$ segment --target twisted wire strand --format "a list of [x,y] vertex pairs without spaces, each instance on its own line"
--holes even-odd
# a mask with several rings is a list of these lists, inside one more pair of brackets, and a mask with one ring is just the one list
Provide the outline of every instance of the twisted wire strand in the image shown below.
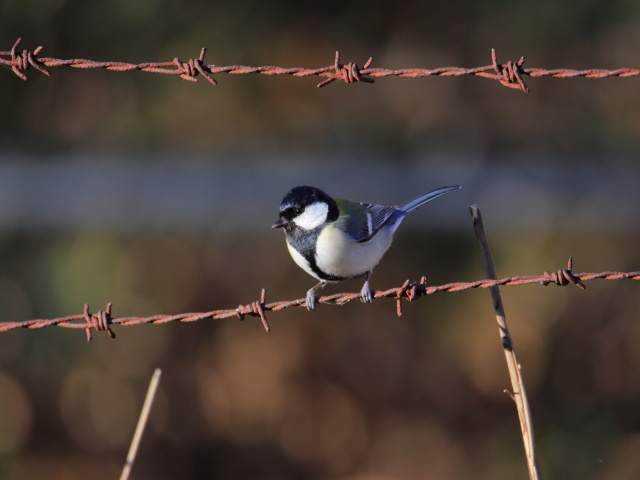
[[340,59],[340,52],[336,52],[333,65],[314,69],[301,67],[287,68],[276,66],[256,66],[234,65],[226,66],[208,65],[203,62],[207,49],[202,47],[199,57],[184,62],[176,58],[169,62],[143,63],[137,64],[124,62],[98,61],[87,59],[61,59],[46,57],[38,57],[42,50],[42,45],[35,49],[18,51],[22,39],[18,38],[10,51],[0,51],[0,64],[10,67],[19,78],[27,80],[26,71],[32,67],[49,77],[51,68],[65,66],[81,69],[101,68],[121,72],[137,70],[146,72],[171,75],[179,75],[182,79],[196,83],[200,74],[213,85],[218,85],[213,75],[224,73],[232,75],[250,74],[255,73],[265,75],[289,75],[297,77],[319,76],[327,78],[316,85],[321,88],[339,79],[347,83],[374,83],[374,78],[379,78],[392,76],[406,78],[420,78],[434,76],[451,76],[474,75],[499,81],[504,86],[525,92],[529,91],[522,76],[538,77],[569,78],[583,77],[588,78],[632,77],[640,76],[640,68],[600,69],[590,69],[580,70],[565,68],[557,69],[523,68],[525,57],[502,64],[498,62],[495,48],[491,52],[492,64],[476,68],[442,67],[433,69],[411,68],[399,69],[371,68],[373,59],[369,58],[362,68],[352,61],[344,65]]
[[[237,317],[243,320],[246,315],[259,317],[266,331],[271,330],[266,318],[266,311],[276,312],[292,307],[306,307],[306,299],[299,299],[266,303],[266,290],[262,288],[260,300],[235,308],[214,310],[206,312],[184,313],[173,315],[157,315],[145,317],[131,317],[111,318],[111,304],[109,303],[106,310],[91,314],[87,304],[82,314],[50,319],[37,319],[18,322],[0,322],[0,333],[20,328],[36,329],[52,326],[87,330],[87,339],[91,340],[91,330],[106,331],[113,339],[116,335],[110,330],[110,325],[128,326],[146,324],[162,324],[172,322],[193,322],[206,319],[221,319]],[[612,280],[628,279],[633,280],[640,280],[640,271],[626,272],[615,271],[571,273],[572,259],[569,259],[568,266],[555,272],[546,272],[541,275],[519,276],[506,277],[498,280],[485,279],[472,282],[457,282],[436,286],[427,286],[425,276],[418,282],[405,281],[402,286],[382,291],[374,291],[374,298],[390,298],[396,300],[396,312],[399,317],[402,313],[402,301],[412,301],[439,292],[458,292],[475,288],[486,289],[495,286],[512,286],[538,283],[546,286],[551,283],[561,286],[573,284],[582,289],[586,288],[583,282],[599,279]],[[342,305],[360,298],[361,293],[339,293],[318,298],[318,303]]]

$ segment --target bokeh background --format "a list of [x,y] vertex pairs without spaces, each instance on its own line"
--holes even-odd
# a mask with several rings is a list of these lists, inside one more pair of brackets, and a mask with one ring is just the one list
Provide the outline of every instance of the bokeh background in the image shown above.
[[[532,93],[526,95],[482,78],[378,79],[374,85],[337,83],[316,90],[317,78],[218,75],[219,86],[187,83],[174,76],[57,68],[50,79],[31,69],[25,83],[7,69],[0,70],[0,320],[9,321],[77,314],[87,302],[94,311],[113,301],[115,316],[202,311],[250,303],[265,286],[271,300],[300,298],[314,282],[289,259],[281,233],[270,229],[283,194],[294,185],[311,184],[352,200],[393,204],[438,186],[460,183],[464,188],[409,216],[373,279],[373,288],[390,288],[426,274],[430,285],[484,278],[467,207],[477,202],[482,208],[499,276],[534,274],[563,267],[573,254],[576,271],[637,270],[640,263],[640,100],[638,79],[526,79]],[[372,305],[322,306],[314,314],[296,308],[269,315],[273,331],[267,335],[256,318],[118,328],[115,342],[102,333],[87,344],[83,331],[54,328],[0,334],[0,477],[7,479],[110,479],[118,477],[152,370],[163,368],[162,383],[134,470],[134,478],[333,479],[510,479],[527,477],[515,407],[504,392],[509,384],[488,291],[437,294],[407,306],[397,319],[393,301],[379,300]],[[187,60],[207,46],[206,63],[314,67],[331,66],[336,49],[344,61],[393,68],[488,65],[492,47],[502,62],[525,55],[529,67],[614,68],[640,66],[640,3],[631,0],[593,1],[306,2],[4,0],[0,5],[0,50],[9,50],[20,35],[25,49],[43,45],[41,56],[135,62]],[[593,281],[585,289],[533,286],[503,288],[503,299],[528,388],[543,473],[549,478],[632,479],[640,477],[640,298],[636,281]],[[358,291],[362,283],[354,281],[324,291]]]

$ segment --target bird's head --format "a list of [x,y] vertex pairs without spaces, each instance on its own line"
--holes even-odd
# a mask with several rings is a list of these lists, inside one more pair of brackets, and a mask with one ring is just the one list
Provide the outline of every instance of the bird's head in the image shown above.
[[282,200],[279,211],[279,218],[272,226],[272,228],[279,228],[284,227],[286,231],[290,231],[296,227],[308,231],[310,231],[318,228],[327,222],[334,221],[338,218],[339,212],[336,203],[331,197],[321,190],[317,188],[308,186],[298,186],[289,191]]

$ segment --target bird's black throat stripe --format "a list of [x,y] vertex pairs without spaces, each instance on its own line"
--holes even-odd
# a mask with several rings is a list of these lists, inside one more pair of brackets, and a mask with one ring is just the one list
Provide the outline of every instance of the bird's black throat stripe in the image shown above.
[[309,231],[303,231],[297,227],[293,226],[293,228],[289,228],[285,227],[285,233],[287,241],[291,246],[303,256],[308,263],[312,271],[323,281],[337,281],[346,280],[352,277],[343,277],[327,274],[319,269],[316,260],[316,244],[322,227]]

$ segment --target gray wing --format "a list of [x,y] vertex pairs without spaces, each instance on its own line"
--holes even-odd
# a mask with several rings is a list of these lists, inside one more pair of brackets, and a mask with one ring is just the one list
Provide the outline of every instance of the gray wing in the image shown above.
[[460,188],[460,186],[450,186],[442,187],[408,201],[399,206],[387,206],[362,203],[360,204],[366,208],[366,219],[361,217],[357,219],[359,226],[349,231],[357,230],[357,233],[352,237],[359,243],[363,243],[369,241],[386,223],[396,224],[394,230],[399,224],[399,220],[407,214],[434,199],[440,196]]
[[396,207],[392,206],[391,207],[387,206],[367,204],[361,204],[365,207],[368,215],[367,224],[365,228],[360,233],[357,239],[358,243],[363,243],[369,241],[390,219],[394,219],[394,221],[399,217],[406,215],[407,212],[400,210]]

